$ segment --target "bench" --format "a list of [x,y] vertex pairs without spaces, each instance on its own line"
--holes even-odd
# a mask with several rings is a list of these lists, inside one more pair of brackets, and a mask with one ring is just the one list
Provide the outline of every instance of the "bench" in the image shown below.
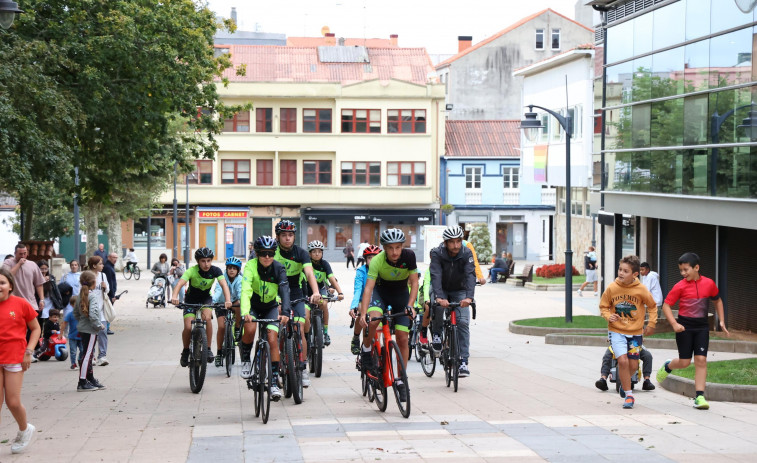
[[512,277],[514,274],[515,261],[512,261],[509,266],[509,268],[508,272],[503,272],[498,274],[497,277],[497,282],[506,282],[508,278]]
[[[521,282],[524,287],[526,282],[533,282],[533,265],[526,265],[523,269],[522,273],[514,277]],[[519,282],[516,282],[516,286],[517,284]]]

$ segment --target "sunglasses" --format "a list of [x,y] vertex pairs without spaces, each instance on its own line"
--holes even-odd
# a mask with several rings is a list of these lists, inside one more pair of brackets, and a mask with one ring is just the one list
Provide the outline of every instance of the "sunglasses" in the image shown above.
[[275,255],[275,251],[261,251],[257,253],[259,257],[274,257]]

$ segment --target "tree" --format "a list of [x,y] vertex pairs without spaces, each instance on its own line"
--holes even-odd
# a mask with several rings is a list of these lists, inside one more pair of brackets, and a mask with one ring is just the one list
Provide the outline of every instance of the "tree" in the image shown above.
[[490,257],[493,254],[490,234],[486,223],[475,223],[473,226],[468,238],[475,250],[480,262],[487,262]]

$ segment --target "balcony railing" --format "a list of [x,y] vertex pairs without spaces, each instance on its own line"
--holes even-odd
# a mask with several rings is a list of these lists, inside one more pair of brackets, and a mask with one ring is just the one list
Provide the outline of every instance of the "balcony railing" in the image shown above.
[[478,205],[482,204],[482,190],[466,190],[465,195],[465,204],[470,205]]
[[542,205],[546,205],[555,206],[556,204],[556,189],[543,189],[541,198],[542,200]]
[[508,205],[516,205],[520,204],[519,191],[518,189],[504,189],[503,194],[503,204]]

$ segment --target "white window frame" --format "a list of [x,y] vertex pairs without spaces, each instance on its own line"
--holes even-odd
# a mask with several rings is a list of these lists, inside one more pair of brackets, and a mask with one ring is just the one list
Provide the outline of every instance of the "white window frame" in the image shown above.
[[[551,29],[550,38],[550,46],[551,50],[560,50],[561,48],[561,32],[560,28],[553,28]],[[558,46],[556,48],[551,45],[553,45],[554,35],[557,34]]]
[[[465,166],[465,175],[466,191],[478,191],[482,190],[483,166]],[[473,185],[468,187],[469,182]],[[472,179],[469,181],[469,177]],[[478,186],[475,184],[478,183]]]
[[[519,173],[520,167],[516,166],[509,167],[503,167],[502,177],[503,175],[503,188],[506,190],[511,190],[518,189],[519,187],[520,171]],[[505,180],[508,178],[509,176],[509,180]]]
[[[542,50],[546,49],[546,41],[545,43],[546,37],[545,38],[546,33],[546,30],[542,28],[535,30],[535,40],[534,45],[536,50]],[[542,37],[542,47],[538,47],[537,44],[537,40],[536,40],[538,37],[540,33]]]

